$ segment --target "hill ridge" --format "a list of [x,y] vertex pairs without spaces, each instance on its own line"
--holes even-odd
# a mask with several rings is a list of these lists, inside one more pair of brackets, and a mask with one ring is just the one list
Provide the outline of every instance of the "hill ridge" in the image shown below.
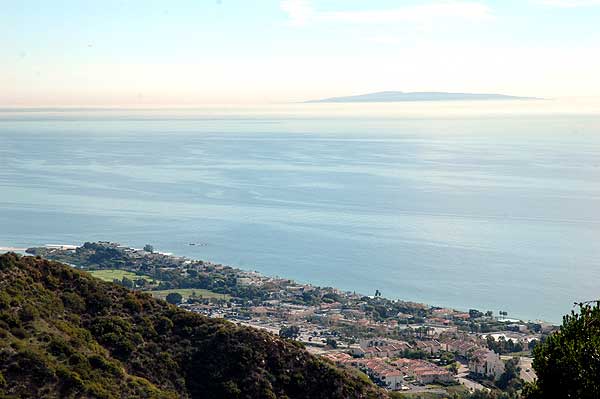
[[13,254],[0,255],[0,397],[49,398],[108,398],[135,397],[158,398],[382,398],[386,395],[367,380],[348,370],[341,369],[308,353],[298,344],[280,339],[266,332],[203,316],[179,309],[144,293],[132,291],[111,283],[103,282],[86,273],[56,262]]

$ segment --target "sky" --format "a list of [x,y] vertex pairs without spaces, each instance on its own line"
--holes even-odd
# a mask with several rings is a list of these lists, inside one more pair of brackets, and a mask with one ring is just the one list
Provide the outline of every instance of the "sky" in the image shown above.
[[600,96],[600,0],[212,0],[18,0],[0,0],[0,107],[44,106],[258,104],[281,103],[388,90],[411,91],[451,91],[547,97]]

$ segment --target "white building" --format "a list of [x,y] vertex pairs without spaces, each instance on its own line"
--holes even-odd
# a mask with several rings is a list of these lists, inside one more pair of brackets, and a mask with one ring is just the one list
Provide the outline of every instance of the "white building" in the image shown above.
[[505,365],[498,354],[493,351],[486,349],[479,349],[472,354],[469,361],[469,371],[474,374],[481,376],[489,377],[495,379],[499,378],[505,369]]

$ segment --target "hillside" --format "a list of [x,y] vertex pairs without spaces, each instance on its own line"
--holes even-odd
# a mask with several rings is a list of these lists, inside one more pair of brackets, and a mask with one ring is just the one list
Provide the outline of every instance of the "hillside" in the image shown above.
[[0,397],[52,398],[379,398],[385,395],[363,378],[318,359],[293,343],[282,340],[264,332],[205,317],[178,309],[143,293],[130,291],[114,284],[103,282],[63,264],[36,258],[6,254],[0,256]]
[[390,91],[371,93],[351,96],[335,97],[317,100],[307,101],[309,103],[350,103],[373,102],[401,102],[424,101],[473,101],[506,100],[520,100],[533,99],[535,98],[513,96],[500,94],[478,93],[460,93],[438,92],[412,92]]

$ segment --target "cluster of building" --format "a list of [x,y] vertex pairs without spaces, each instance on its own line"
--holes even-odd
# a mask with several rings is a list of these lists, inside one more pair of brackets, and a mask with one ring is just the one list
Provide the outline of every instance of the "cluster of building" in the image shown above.
[[390,390],[396,390],[409,389],[404,383],[404,374],[398,367],[384,359],[378,358],[365,359],[353,357],[345,353],[330,353],[323,356],[326,358],[339,365],[343,365],[357,368],[369,376],[377,384]]
[[[327,353],[323,356],[336,363],[356,367],[365,373],[380,385],[392,390],[409,389],[410,385],[445,384],[457,383],[456,377],[448,368],[439,366],[433,362],[445,352],[451,353],[468,366],[469,373],[475,377],[496,380],[504,373],[505,365],[499,354],[485,347],[474,336],[463,335],[459,338],[446,339],[442,341],[435,339],[419,340],[412,343],[385,338],[375,338],[361,340],[359,345],[352,346],[346,353],[334,352]],[[404,358],[407,351],[420,350],[433,360]]]
[[[377,383],[391,390],[410,389],[409,386],[435,383],[448,384],[456,381],[454,374],[437,359],[450,353],[466,366],[473,376],[497,379],[504,371],[504,363],[498,354],[487,348],[484,335],[465,331],[471,325],[479,323],[494,326],[502,324],[489,312],[483,313],[475,310],[463,312],[447,308],[435,308],[424,305],[360,295],[355,293],[297,283],[292,280],[265,276],[257,272],[241,270],[208,262],[198,261],[143,249],[136,249],[109,242],[87,243],[83,247],[63,246],[52,246],[28,249],[30,253],[76,265],[85,266],[84,257],[95,251],[108,257],[113,256],[114,264],[125,270],[140,272],[145,271],[152,275],[175,276],[173,280],[195,276],[232,281],[239,287],[250,287],[261,292],[260,300],[250,297],[234,297],[227,301],[209,299],[182,304],[187,310],[267,330],[275,334],[292,325],[298,328],[297,339],[336,363],[360,369]],[[536,336],[524,323],[509,322],[502,326],[501,333],[525,344]],[[373,311],[375,307],[384,308],[384,312],[374,318]],[[410,358],[417,352],[423,359]]]
[[450,340],[441,345],[442,350],[454,353],[468,361],[469,372],[475,376],[486,377],[493,379],[499,378],[505,370],[505,365],[498,354],[492,350],[482,346],[481,342],[474,337],[465,337],[467,338]]
[[453,374],[447,369],[424,360],[416,359],[399,359],[393,362],[405,375],[410,377],[419,384],[448,383],[455,382],[456,380]]
[[406,342],[402,341],[378,338],[370,339],[361,340],[360,345],[353,347],[351,350],[352,355],[368,359],[373,358],[391,358],[403,356],[407,349],[412,349],[412,346]]
[[[444,384],[449,384],[456,383],[456,379],[452,373],[447,369],[425,360],[415,359],[397,358],[397,353],[393,351],[392,356],[357,357],[356,353],[362,353],[353,349],[354,356],[347,353],[335,352],[325,354],[324,357],[338,364],[357,368],[369,376],[377,384],[391,390],[409,390],[411,385]],[[371,342],[361,344],[362,348],[367,354],[369,349],[376,348],[387,348],[396,347],[396,345],[385,340],[381,340],[383,344],[379,344],[375,345]]]

